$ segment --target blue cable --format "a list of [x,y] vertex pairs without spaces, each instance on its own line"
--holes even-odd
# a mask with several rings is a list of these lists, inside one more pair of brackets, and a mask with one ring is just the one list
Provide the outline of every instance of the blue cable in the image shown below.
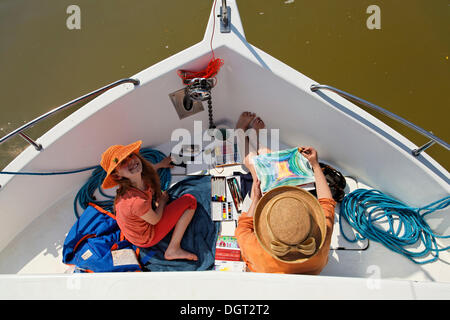
[[[437,260],[441,251],[449,250],[450,246],[443,248],[439,248],[435,238],[450,238],[450,235],[446,236],[435,234],[423,217],[429,214],[445,208],[450,205],[450,195],[420,208],[415,208],[408,206],[397,200],[384,194],[377,190],[358,189],[345,196],[340,206],[340,214],[339,223],[341,233],[346,240],[350,242],[355,242],[359,240],[370,239],[381,243],[391,250],[403,255],[416,264],[423,264]],[[344,220],[354,229],[358,232],[352,240],[343,233],[343,222]],[[407,247],[419,244],[424,246],[423,250],[413,250]],[[427,260],[416,260],[422,258],[430,254],[434,257]],[[381,227],[381,223],[387,222],[388,229]]]

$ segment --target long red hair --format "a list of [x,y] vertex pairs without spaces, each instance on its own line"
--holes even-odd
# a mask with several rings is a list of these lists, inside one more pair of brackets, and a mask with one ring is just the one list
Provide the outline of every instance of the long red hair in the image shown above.
[[[143,180],[146,184],[146,185],[150,187],[153,192],[153,198],[158,199],[162,193],[161,191],[160,180],[159,176],[157,172],[154,168],[152,164],[141,155],[137,153],[134,154],[141,160],[142,164],[142,171],[141,175]],[[130,180],[126,178],[117,179],[113,179],[119,184],[119,188],[117,189],[114,203],[132,187]]]

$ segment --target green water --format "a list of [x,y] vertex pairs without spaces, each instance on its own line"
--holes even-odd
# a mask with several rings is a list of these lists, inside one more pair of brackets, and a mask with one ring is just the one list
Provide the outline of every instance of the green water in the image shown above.
[[[450,72],[449,68],[450,42],[450,0],[392,0],[388,1],[344,0],[324,0],[320,1],[288,0],[271,1],[239,0],[238,5],[246,36],[249,42],[320,83],[331,85],[379,105],[432,132],[446,141],[450,141],[448,118]],[[0,106],[0,137],[40,115],[72,99],[119,79],[128,77],[202,40],[213,1],[201,0],[182,1],[142,0],[0,0],[0,90],[2,102]],[[18,135],[0,146],[0,168],[4,167],[28,145]],[[32,138],[37,138],[77,108],[73,108],[26,131]],[[81,9],[81,30],[69,30],[66,25],[67,7],[76,3]],[[377,4],[380,8],[381,30],[369,30],[366,25],[368,5]],[[372,113],[420,146],[428,140],[397,123]],[[450,166],[450,154],[443,148],[436,145],[426,151],[448,170]]]

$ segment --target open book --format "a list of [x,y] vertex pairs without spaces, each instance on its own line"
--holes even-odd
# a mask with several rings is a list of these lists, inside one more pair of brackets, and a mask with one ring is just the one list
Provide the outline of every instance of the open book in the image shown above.
[[299,152],[298,148],[289,149],[260,155],[254,157],[254,164],[257,176],[261,183],[261,192],[264,193],[276,187],[288,185],[295,186],[303,185],[311,183],[315,181],[314,174],[309,161]]

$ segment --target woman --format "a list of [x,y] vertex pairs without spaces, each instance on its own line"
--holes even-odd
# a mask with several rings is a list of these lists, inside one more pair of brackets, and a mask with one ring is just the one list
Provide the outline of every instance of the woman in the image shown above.
[[168,204],[169,197],[166,191],[161,192],[159,177],[157,173],[158,168],[171,168],[171,158],[167,157],[157,164],[153,165],[142,157],[139,152],[142,141],[138,141],[128,145],[114,145],[108,148],[102,155],[101,166],[107,173],[102,185],[104,189],[111,188],[119,185],[114,203],[115,212],[118,225],[128,241],[139,247],[147,248],[155,245],[160,241],[173,229],[173,234],[164,256],[166,260],[182,259],[193,260],[198,260],[196,255],[182,249],[180,244],[185,231],[193,217],[197,204],[196,198],[189,194],[184,195]]
[[[253,180],[251,192],[251,198],[252,202],[247,212],[243,212],[239,219],[235,234],[243,259],[246,263],[250,271],[268,273],[320,274],[327,263],[334,223],[334,211],[336,203],[333,199],[331,192],[319,163],[317,151],[311,147],[301,147],[301,154],[307,159],[313,168],[315,180],[318,201],[324,215],[326,226],[326,236],[322,247],[312,256],[299,263],[291,262],[286,262],[280,257],[274,258],[272,251],[268,251],[261,243],[261,234],[258,235],[258,230],[255,226],[255,215],[258,208],[258,203],[263,197],[261,192],[260,185],[253,162],[253,158],[258,154],[270,153],[272,151],[261,144],[257,144],[256,147],[252,145],[252,141],[246,141],[246,145],[249,145],[249,151],[245,153],[244,164],[251,173]],[[235,129],[242,129],[244,132],[251,128],[255,129],[257,133],[261,129],[265,128],[265,123],[253,113],[245,112],[241,114]],[[289,225],[294,225],[289,219]],[[293,230],[288,227],[283,230]],[[294,207],[295,211],[300,211]]]

